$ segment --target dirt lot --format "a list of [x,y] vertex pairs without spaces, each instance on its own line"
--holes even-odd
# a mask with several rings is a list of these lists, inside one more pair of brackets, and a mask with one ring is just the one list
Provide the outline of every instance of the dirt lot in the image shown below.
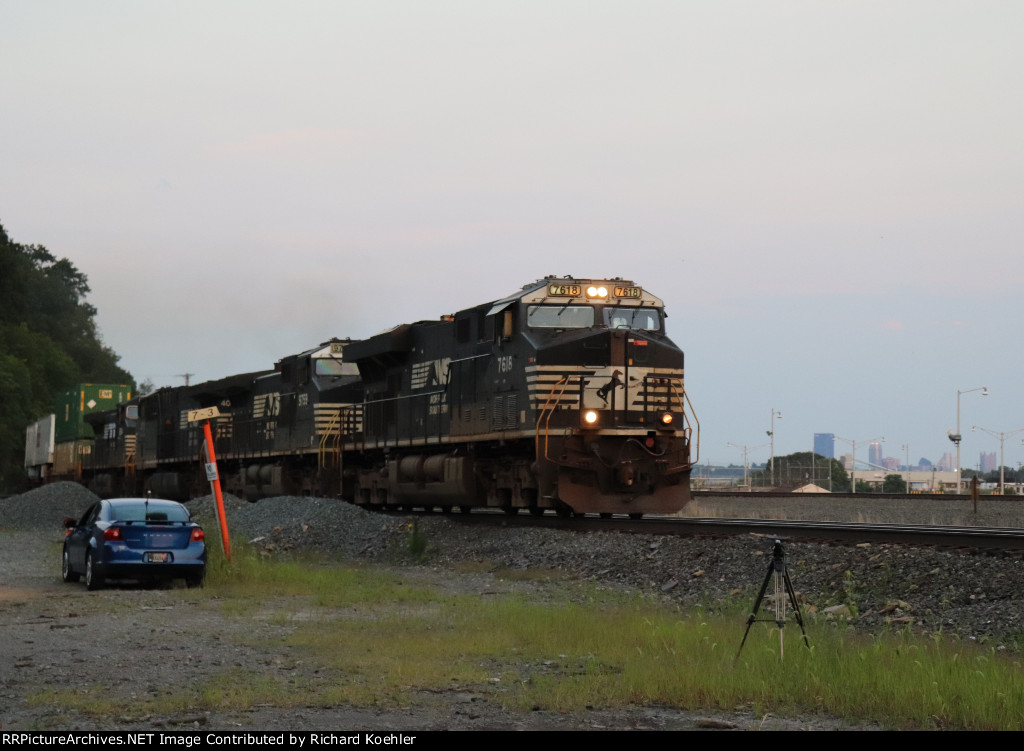
[[[417,697],[413,706],[397,709],[350,707],[284,709],[257,705],[238,712],[210,714],[187,709],[168,716],[123,716],[99,722],[66,707],[33,703],[31,697],[72,686],[84,693],[130,697],[159,694],[193,685],[213,672],[234,668],[277,677],[305,675],[318,667],[295,656],[288,642],[289,620],[302,615],[289,612],[289,603],[267,601],[260,619],[231,618],[194,600],[195,593],[178,585],[171,588],[146,588],[128,584],[89,594],[81,584],[63,584],[59,574],[59,535],[43,541],[37,531],[1,531],[3,576],[0,586],[0,724],[3,730],[191,730],[449,730],[798,729],[831,729],[844,726],[840,720],[759,718],[741,708],[728,715],[711,716],[655,707],[639,707],[624,711],[593,711],[572,715],[508,712],[501,708],[498,688],[487,686],[460,687]],[[501,582],[483,574],[455,575],[450,571],[424,567],[403,571],[403,577],[420,577],[426,582],[467,591],[499,592],[514,587],[546,586],[539,584]]]

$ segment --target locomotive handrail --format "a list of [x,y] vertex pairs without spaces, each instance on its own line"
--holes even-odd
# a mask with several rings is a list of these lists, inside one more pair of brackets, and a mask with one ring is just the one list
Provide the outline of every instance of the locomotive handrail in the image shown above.
[[562,384],[562,388],[558,393],[557,398],[560,402],[561,397],[569,383],[571,377],[567,376],[562,376],[558,381],[553,384],[545,404],[539,414],[536,427],[535,448],[535,452],[537,460],[541,459],[540,450],[540,438],[541,422],[545,420],[545,415],[547,412],[547,419],[545,422],[544,458],[547,459],[549,428],[550,418],[554,411],[553,409],[549,410],[552,400],[556,398],[554,393],[558,386]]
[[381,404],[386,402],[418,398],[438,394],[443,394],[447,392],[447,389],[442,389],[428,392],[420,392],[420,393],[386,397],[372,400],[364,400],[361,404],[366,405]]
[[[680,379],[669,379],[669,387],[680,405],[683,418],[689,424],[690,418],[687,414],[686,405],[689,405],[689,414],[696,425],[696,455],[691,454],[689,458],[690,465],[696,464],[699,460],[699,419],[697,418],[685,387],[681,387],[681,396],[675,387],[675,383],[679,383]],[[686,429],[688,441],[692,449],[694,443],[692,436],[694,431],[691,427]]]
[[448,366],[448,371],[450,374],[451,365],[488,357],[493,357],[493,353],[489,352],[487,353],[479,354],[456,359],[450,359]]
[[[690,413],[694,422],[696,425],[696,454],[691,454],[690,461],[691,466],[699,462],[700,454],[700,445],[699,441],[700,435],[700,424],[688,395],[684,387],[683,391],[683,395],[687,403],[690,407]],[[694,443],[692,438],[690,442],[692,447]]]
[[332,414],[326,426],[323,427],[324,432],[320,439],[318,453],[318,469],[324,469],[327,465],[326,461],[327,447],[328,440],[335,436],[334,429],[337,428],[337,450],[340,456],[341,420],[342,407]]
[[[389,403],[395,403],[402,400],[409,400],[420,399],[437,395],[446,394],[448,391],[447,387],[431,391],[423,391],[417,393],[383,397],[378,399],[364,400],[361,404],[364,409],[364,420],[366,414],[373,414],[365,409],[369,406],[383,405]],[[424,413],[423,417],[428,418],[430,405],[428,400],[423,403],[428,412]],[[411,437],[413,429],[412,422],[406,426],[408,433]],[[437,426],[439,440],[441,433],[442,425],[439,419]],[[410,422],[413,418],[411,408],[408,412],[408,418]],[[422,435],[423,440],[429,439],[425,430]],[[423,424],[425,429],[429,419],[425,418]],[[394,426],[398,426],[397,418],[396,416]],[[365,439],[363,445],[365,448]]]

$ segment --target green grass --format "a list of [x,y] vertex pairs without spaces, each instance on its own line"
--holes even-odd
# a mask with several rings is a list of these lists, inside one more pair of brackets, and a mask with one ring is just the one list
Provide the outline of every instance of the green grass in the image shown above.
[[[279,706],[406,706],[434,701],[439,694],[454,690],[480,693],[512,710],[544,709],[561,712],[652,705],[711,712],[745,709],[760,715],[827,714],[854,722],[873,721],[893,728],[1024,729],[1024,681],[1021,656],[947,638],[922,638],[906,632],[859,638],[822,620],[809,620],[810,650],[804,646],[795,622],[784,628],[784,658],[780,653],[779,631],[773,624],[755,623],[741,655],[736,654],[746,626],[748,597],[682,613],[647,597],[621,595],[570,581],[551,585],[539,599],[491,593],[451,595],[436,588],[412,583],[415,573],[338,565],[314,559],[275,562],[243,548],[232,562],[212,560],[206,590],[181,593],[233,618],[260,618],[277,627],[270,636],[254,628],[238,639],[286,661],[270,678],[266,672],[226,667],[195,687],[170,689],[159,696],[104,704],[92,690],[50,691],[33,698],[94,714],[153,714],[189,710],[234,710],[260,704]],[[551,579],[552,572],[516,575],[516,579]],[[571,588],[573,602],[551,598]]]
[[230,606],[246,612],[271,598],[300,597],[309,600],[318,607],[339,608],[369,601],[394,603],[431,599],[430,590],[403,584],[399,577],[371,567],[341,566],[313,557],[295,557],[287,559],[273,559],[247,546],[233,551],[232,561],[226,561],[220,551],[211,549],[205,590],[195,593],[195,599],[206,600],[212,594],[221,599],[233,601]]

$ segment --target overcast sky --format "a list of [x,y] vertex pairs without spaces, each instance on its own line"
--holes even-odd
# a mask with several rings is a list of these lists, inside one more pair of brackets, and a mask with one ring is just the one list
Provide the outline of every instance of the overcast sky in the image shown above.
[[[885,455],[939,461],[956,421],[957,389],[990,388],[962,396],[963,461],[968,468],[1001,443],[971,425],[1006,433],[1024,427],[1024,339],[1021,335],[1024,211],[1024,3],[986,1],[808,2],[564,2],[128,1],[1,0],[0,5],[0,222],[16,242],[43,245],[88,275],[102,335],[135,377],[166,386],[271,367],[275,360],[335,336],[364,337],[398,323],[429,318],[504,296],[545,274],[630,278],[666,301],[670,336],[687,352],[687,386],[701,422],[701,460],[742,464],[745,444],[751,461],[767,460],[771,408],[777,409],[775,454],[810,449],[814,432],[830,432],[859,443],[885,436]],[[1006,464],[1024,462],[1023,432],[1005,439]]]

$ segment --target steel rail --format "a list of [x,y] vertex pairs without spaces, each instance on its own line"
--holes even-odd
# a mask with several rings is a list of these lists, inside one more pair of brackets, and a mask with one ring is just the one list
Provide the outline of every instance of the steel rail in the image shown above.
[[507,526],[540,526],[584,532],[600,531],[639,534],[697,536],[727,536],[747,534],[793,541],[857,544],[862,543],[887,543],[952,548],[967,548],[991,550],[1024,550],[1024,529],[892,524],[881,524],[749,519],[663,517],[651,516],[636,520],[616,516],[611,519],[602,519],[592,516],[577,516],[568,518],[520,516],[480,512],[450,517],[466,524],[501,524]]

